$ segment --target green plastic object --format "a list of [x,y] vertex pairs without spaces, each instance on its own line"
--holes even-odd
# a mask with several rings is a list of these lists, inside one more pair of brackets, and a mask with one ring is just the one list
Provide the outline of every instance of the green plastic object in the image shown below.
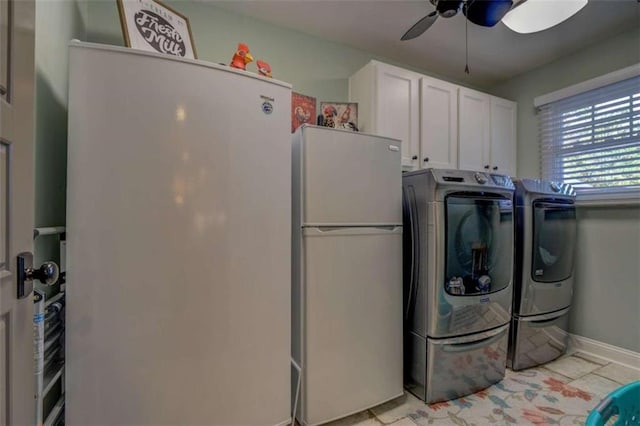
[[[640,426],[640,381],[636,381],[617,389],[611,393],[598,404],[590,413],[587,419],[585,426],[601,426],[605,425],[612,426]],[[606,423],[616,415],[618,416],[614,423]]]

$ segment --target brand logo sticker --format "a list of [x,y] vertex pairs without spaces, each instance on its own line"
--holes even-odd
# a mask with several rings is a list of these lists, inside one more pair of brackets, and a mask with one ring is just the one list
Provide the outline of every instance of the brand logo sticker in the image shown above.
[[268,115],[272,113],[274,108],[272,103],[269,101],[265,101],[262,103],[262,107],[261,107],[263,112]]

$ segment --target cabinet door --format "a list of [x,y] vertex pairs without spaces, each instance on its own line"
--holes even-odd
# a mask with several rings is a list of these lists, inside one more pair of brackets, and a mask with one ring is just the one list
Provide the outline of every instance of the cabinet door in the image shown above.
[[492,171],[512,176],[516,176],[516,119],[517,103],[508,100],[492,97],[491,100],[491,159]]
[[460,169],[470,170],[487,171],[490,167],[490,148],[489,144],[490,132],[490,95],[464,88],[459,88],[459,139],[458,164]]
[[376,91],[377,95],[376,104],[376,110],[377,134],[401,140],[402,164],[403,168],[415,169],[419,167],[418,149],[419,141],[419,75],[410,71],[378,63],[377,68]]
[[421,81],[420,144],[420,168],[444,168],[453,169],[457,168],[457,156],[458,152],[457,139],[458,134],[457,123],[457,114],[458,100],[457,95],[458,87],[442,81],[422,76]]

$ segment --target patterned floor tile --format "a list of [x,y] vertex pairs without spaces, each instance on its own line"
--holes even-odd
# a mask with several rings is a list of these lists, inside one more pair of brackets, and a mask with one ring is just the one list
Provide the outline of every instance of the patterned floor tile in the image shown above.
[[569,383],[569,385],[584,390],[597,396],[603,398],[614,390],[620,387],[620,384],[610,379],[595,374],[591,373]]
[[544,366],[540,366],[535,368],[536,371],[539,371],[551,377],[555,378],[564,382],[567,383],[575,379],[573,379],[569,377],[555,371],[548,369]]
[[391,424],[390,426],[416,426],[416,424],[414,422],[407,418],[404,418]]
[[590,362],[581,358],[569,356],[564,356],[545,365],[545,368],[556,372],[573,379],[577,379],[592,372],[597,369],[602,367],[601,365]]
[[640,370],[633,369],[619,364],[612,363],[595,370],[594,373],[596,374],[615,381],[621,384],[626,384],[635,381],[640,380]]
[[405,417],[410,413],[414,412],[426,405],[413,395],[405,391],[405,394],[401,397],[371,409],[371,410],[378,419],[385,424],[394,422]]

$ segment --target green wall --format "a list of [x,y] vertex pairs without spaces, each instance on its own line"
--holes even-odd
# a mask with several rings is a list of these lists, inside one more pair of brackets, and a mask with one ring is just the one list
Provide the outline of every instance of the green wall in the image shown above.
[[[609,207],[579,207],[578,212],[578,237],[576,253],[576,264],[574,300],[570,320],[571,333],[586,337],[638,352],[640,348],[640,205]],[[640,63],[640,27],[599,42],[580,51],[510,80],[490,89],[497,95],[518,101],[518,172],[521,177],[540,178],[539,159],[538,124],[533,103],[535,97],[635,64]]]
[[[35,227],[66,225],[66,157],[67,125],[68,41],[74,38],[84,39],[86,16],[86,4],[70,0],[37,0],[36,5],[36,84],[35,119]],[[52,259],[58,261],[58,239],[54,236],[36,238],[34,250],[36,266],[45,260]]]
[[[268,62],[272,67],[274,78],[291,83],[294,91],[315,97],[319,101],[346,101],[348,96],[348,78],[370,60],[376,59],[439,78],[459,83],[447,77],[412,67],[347,46],[276,26],[251,18],[239,15],[202,2],[171,0],[165,2],[187,16],[190,22],[199,59],[211,62],[229,64],[239,41],[248,45],[255,60],[262,59]],[[122,33],[115,0],[111,1],[89,1],[89,25],[87,29],[87,41],[119,45],[123,45]],[[248,65],[247,70],[256,72],[256,66],[254,61]]]
[[538,124],[533,102],[534,98],[566,87],[640,62],[640,27],[632,30],[602,41],[534,70],[521,75],[489,89],[492,93],[518,102],[517,143],[517,168],[519,177],[540,178],[539,159]]

